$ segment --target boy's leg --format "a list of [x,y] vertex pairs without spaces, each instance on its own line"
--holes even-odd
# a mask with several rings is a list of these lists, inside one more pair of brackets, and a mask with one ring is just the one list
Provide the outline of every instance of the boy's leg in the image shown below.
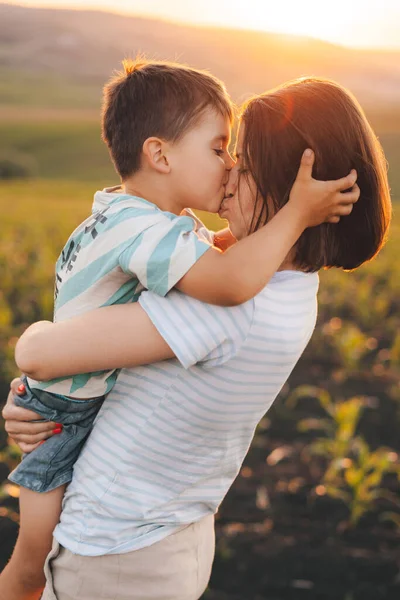
[[12,557],[0,576],[0,600],[39,600],[45,584],[43,569],[46,557],[51,549],[53,531],[59,520],[63,495],[65,490],[65,485],[49,492],[39,493],[21,487],[20,494],[20,529],[18,539]]

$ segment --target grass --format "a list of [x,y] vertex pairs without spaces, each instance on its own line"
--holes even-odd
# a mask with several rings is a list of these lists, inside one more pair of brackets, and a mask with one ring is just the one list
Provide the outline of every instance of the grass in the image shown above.
[[[395,448],[398,419],[400,415],[399,373],[400,347],[400,283],[398,258],[400,250],[400,217],[395,216],[390,239],[380,256],[353,273],[344,273],[335,269],[321,273],[318,324],[299,371],[301,375],[300,385],[314,383],[314,376],[319,386],[341,385],[338,399],[356,394],[378,396],[381,403],[371,418],[372,428],[369,432],[374,448],[382,444]],[[54,263],[69,234],[90,213],[93,194],[104,182],[53,180],[34,180],[0,183],[0,209],[2,216],[2,233],[0,243],[0,395],[5,398],[9,382],[17,373],[14,361],[14,351],[16,340],[29,323],[43,319],[51,319],[53,306]],[[216,216],[202,213],[201,217],[209,228],[217,229],[225,225]],[[6,443],[5,434],[0,431],[0,447]],[[322,371],[329,365],[329,374],[320,379]],[[362,377],[362,388],[353,388]]]
[[30,173],[39,178],[48,179],[66,179],[86,181],[107,180],[111,183],[116,180],[115,172],[108,155],[107,149],[101,140],[101,135],[99,122],[88,120],[70,122],[66,120],[58,121],[49,121],[39,120],[35,122],[0,122],[0,157],[9,159],[17,163],[27,164]]
[[400,132],[393,131],[395,132],[386,132],[379,135],[379,138],[384,150],[389,166],[389,181],[391,188],[392,196],[395,198],[400,198],[400,172],[399,168],[400,162]]
[[[105,181],[111,186],[116,180],[116,175],[110,160],[107,149],[101,139],[99,114],[95,111],[71,111],[55,108],[47,113],[44,108],[28,109],[23,116],[17,109],[0,108],[0,161],[6,158],[18,164],[23,164],[34,177],[41,179],[60,179],[86,182],[97,181]],[[400,172],[395,166],[400,164],[400,128],[394,117],[392,132],[387,121],[376,121],[382,128],[382,132],[379,136],[389,163],[389,178],[393,195],[400,198]]]
[[[0,209],[2,216],[0,246],[0,394],[6,394],[8,382],[17,373],[14,361],[14,343],[27,324],[37,320],[52,319],[54,279],[54,264],[69,235],[81,221],[90,214],[94,192],[109,182],[99,179],[95,182],[82,181],[48,180],[16,181],[0,183]],[[218,229],[226,225],[216,216],[201,213],[208,228]]]
[[23,108],[28,107],[69,108],[99,108],[103,83],[100,79],[92,80],[87,78],[80,80],[76,78],[73,80],[60,76],[49,75],[45,73],[31,70],[23,71],[14,71],[4,68],[0,68],[0,105],[11,105]]
[[[30,233],[37,229],[42,236],[51,228],[60,230],[65,238],[62,243],[66,241],[70,232],[84,219],[90,214],[94,193],[109,184],[109,180],[88,181],[52,180],[38,179],[30,181],[23,180],[0,183],[0,208],[5,233],[15,227],[19,222],[23,224],[26,215],[29,215],[29,227]],[[226,222],[215,215],[199,211],[200,216],[208,228],[216,230],[226,226]],[[26,235],[30,237],[27,230]],[[55,250],[60,251],[61,247]]]

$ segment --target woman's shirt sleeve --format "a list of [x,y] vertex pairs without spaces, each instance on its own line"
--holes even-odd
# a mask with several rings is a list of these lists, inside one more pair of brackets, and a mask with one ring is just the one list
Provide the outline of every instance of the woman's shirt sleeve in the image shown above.
[[204,367],[211,367],[223,364],[236,354],[247,337],[252,322],[254,311],[254,301],[251,300],[241,305],[233,307],[221,307],[208,304],[185,295],[176,290],[172,290],[167,296],[162,297],[150,292],[143,292],[139,298],[139,302],[160,334],[170,347],[184,368],[188,368],[200,362]]

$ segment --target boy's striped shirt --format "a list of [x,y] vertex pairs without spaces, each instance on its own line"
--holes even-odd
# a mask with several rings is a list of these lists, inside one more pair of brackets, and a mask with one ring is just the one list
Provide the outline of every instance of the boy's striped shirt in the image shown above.
[[[68,240],[56,264],[56,275],[54,321],[61,321],[99,307],[138,301],[141,291],[148,289],[163,297],[210,247],[211,239],[205,236],[205,228],[195,232],[199,222],[190,212],[185,216],[180,216],[160,210],[156,205],[141,198],[105,190],[95,194],[92,215],[77,227]],[[42,389],[60,395],[81,399],[102,396],[112,388],[117,376],[117,371],[104,371],[44,382],[29,381],[30,387]]]

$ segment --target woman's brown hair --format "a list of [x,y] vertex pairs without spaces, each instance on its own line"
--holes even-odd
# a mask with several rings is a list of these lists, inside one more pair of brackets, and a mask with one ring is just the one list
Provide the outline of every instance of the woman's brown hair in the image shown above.
[[270,218],[271,204],[275,213],[288,201],[291,188],[295,179],[302,154],[306,148],[312,148],[316,154],[312,177],[322,180],[338,179],[346,175],[354,168],[358,175],[357,181],[361,194],[350,215],[342,218],[338,224],[325,223],[317,227],[307,229],[300,238],[295,248],[293,264],[304,271],[315,271],[323,267],[340,267],[347,270],[353,269],[375,256],[385,242],[391,216],[391,203],[387,174],[386,161],[380,144],[356,99],[344,88],[332,81],[316,78],[305,78],[290,82],[249,100],[244,107],[241,117],[245,127],[242,155],[247,170],[256,183],[258,198],[262,198],[262,209],[254,213],[251,229],[255,230]]

